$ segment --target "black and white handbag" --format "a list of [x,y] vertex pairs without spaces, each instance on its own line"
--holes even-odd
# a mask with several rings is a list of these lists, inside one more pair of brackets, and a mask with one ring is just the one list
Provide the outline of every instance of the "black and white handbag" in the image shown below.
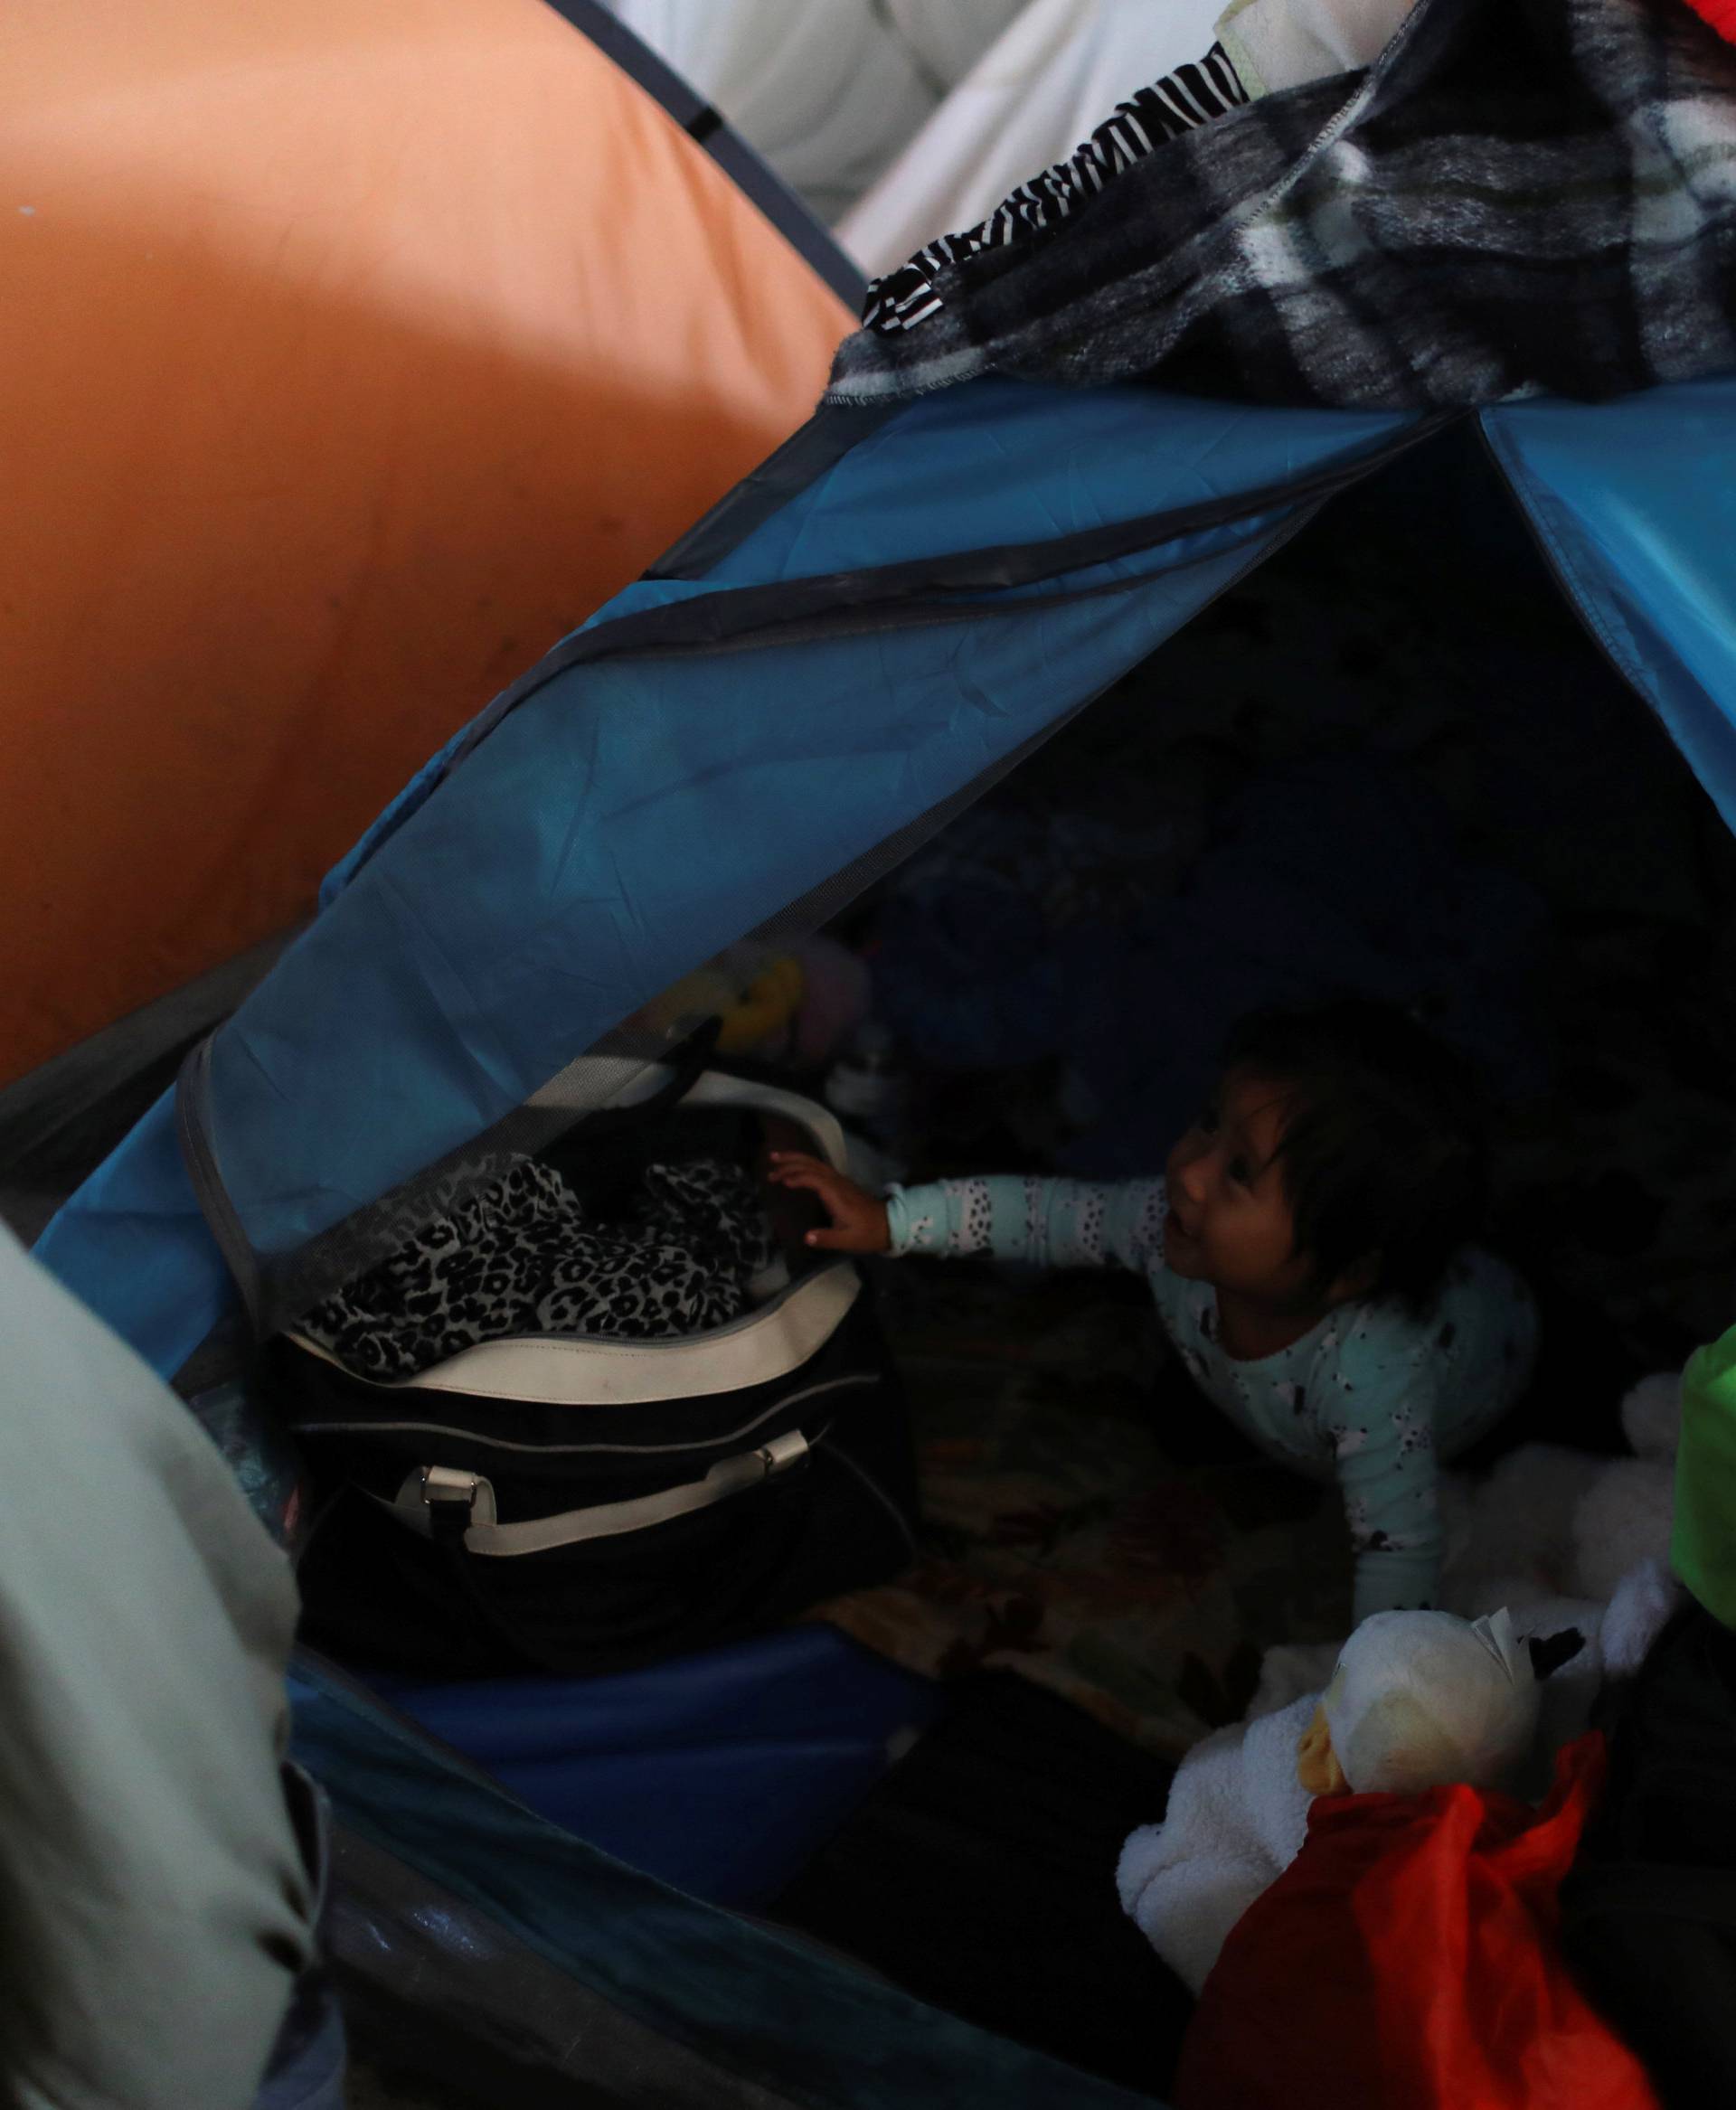
[[[702,1333],[653,1341],[542,1333],[481,1342],[411,1377],[382,1383],[357,1375],[306,1334],[280,1336],[267,1352],[263,1382],[300,1444],[322,1504],[299,1566],[308,1639],[347,1661],[420,1675],[476,1675],[533,1668],[566,1673],[619,1669],[737,1635],[897,1571],[913,1551],[914,1472],[905,1408],[861,1272],[848,1258],[802,1252],[753,1285],[757,1300],[741,1316]],[[684,1094],[673,1117],[728,1108],[758,1135],[777,1121],[782,1140],[844,1166],[844,1132],[825,1108],[776,1088],[706,1070]],[[669,1148],[667,1120],[644,1149]]]

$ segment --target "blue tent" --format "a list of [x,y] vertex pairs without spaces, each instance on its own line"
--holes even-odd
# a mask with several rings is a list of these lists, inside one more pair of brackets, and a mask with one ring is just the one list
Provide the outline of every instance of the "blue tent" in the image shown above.
[[[827,407],[637,581],[568,637],[429,761],[326,880],[317,917],[168,1094],[58,1214],[40,1257],[159,1371],[193,1390],[241,1300],[270,1330],[400,1240],[435,1177],[494,1165],[537,1134],[537,1095],[582,1054],[653,1060],[640,1008],[745,936],[812,928],[929,836],[1348,489],[1433,433],[1442,419],[1250,407],[1124,385],[1089,392],[993,378],[873,410]],[[541,1816],[372,1695],[310,1663],[295,1696],[302,1754],[332,1790],[342,1823],[337,1950],[384,2006],[410,2002],[456,2069],[522,2069],[558,2101],[899,2105],[939,2099],[1107,2105],[1137,2098],[943,2015],[822,1954],[665,1885]],[[1736,378],[1721,378],[1594,407],[1540,399],[1470,413],[1566,598],[1736,827]],[[819,1674],[760,1656],[754,1677]]]
[[[1081,392],[989,378],[881,413],[826,408],[661,561],[556,648],[432,759],[326,880],[318,918],[212,1041],[199,1097],[231,1262],[279,1323],[317,1298],[322,1257],[354,1273],[357,1253],[396,1227],[428,1168],[475,1149],[580,1054],[624,1046],[610,1036],[646,1002],[749,932],[812,927],[924,839],[1346,489],[1424,436],[1423,420],[1224,405],[1131,387]],[[1607,654],[1664,724],[1726,819],[1736,821],[1736,503],[1724,467],[1736,420],[1736,381],[1720,378],[1596,407],[1538,400],[1475,416],[1561,587]],[[44,1234],[41,1256],[167,1376],[179,1371],[233,1305],[231,1269],[194,1194],[165,1098]]]
[[[229,1256],[269,1323],[402,1221],[423,1173],[499,1133],[575,1055],[603,1048],[635,1009],[747,932],[818,922],[1042,741],[1345,489],[1423,435],[1415,419],[1225,406],[1131,387],[1085,393],[987,379],[878,415],[826,409],[645,577],[574,633],[433,759],[330,877],[317,919],[211,1042],[209,1064],[182,1091],[212,1215],[202,1212],[166,1097],[71,1201],[42,1239],[42,1257],[167,1375],[180,1371],[234,1305]],[[333,1788],[363,1875],[438,1890],[500,1945],[501,1962],[684,2050],[704,2101],[727,2068],[744,2100],[900,2105],[968,2086],[1026,2103],[1126,2099],[630,1871],[443,1760],[376,1702],[311,1671],[297,1708],[305,1751]],[[1736,381],[1716,380],[1594,408],[1543,400],[1484,411],[1477,420],[1567,597],[1684,755],[1726,819],[1736,824],[1736,502],[1724,468],[1736,423]],[[679,2076],[659,2080],[659,2102],[688,2100]],[[452,1993],[484,2011],[485,1985]]]

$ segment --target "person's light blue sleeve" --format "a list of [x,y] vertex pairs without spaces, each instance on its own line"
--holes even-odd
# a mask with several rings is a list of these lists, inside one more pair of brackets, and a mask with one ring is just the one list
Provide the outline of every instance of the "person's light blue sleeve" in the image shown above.
[[1148,1274],[1160,1258],[1167,1204],[1162,1179],[1103,1183],[1005,1174],[949,1179],[908,1189],[893,1186],[886,1197],[892,1254],[929,1253],[950,1257],[978,1255],[1053,1268],[1118,1266]]
[[0,1921],[9,1938],[0,1984],[0,2103],[24,2110],[241,2110],[252,2099],[298,1974],[312,1958],[314,1893],[284,1794],[278,1763],[288,1727],[284,1673],[298,1606],[288,1563],[252,1513],[213,1443],[162,1381],[0,1229],[0,1337],[6,1344],[0,1407],[6,1466],[0,1478]]
[[1315,1376],[1316,1410],[1332,1439],[1354,1560],[1354,1616],[1357,1623],[1377,1611],[1433,1607],[1437,1603],[1441,1553],[1433,1381],[1426,1370],[1411,1362],[1385,1373],[1361,1369],[1348,1381],[1343,1363]]

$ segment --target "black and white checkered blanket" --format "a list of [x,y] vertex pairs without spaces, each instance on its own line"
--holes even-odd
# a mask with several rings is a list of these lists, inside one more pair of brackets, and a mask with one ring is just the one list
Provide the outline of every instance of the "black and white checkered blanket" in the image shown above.
[[1085,384],[1146,377],[1181,390],[1273,402],[1391,410],[1461,407],[1546,391],[1591,400],[1736,368],[1736,52],[1678,0],[1423,0],[1376,66],[1260,99],[1164,142],[1048,225],[961,258],[932,274],[938,303],[913,328],[859,331],[839,349],[828,400],[897,400],[987,372]]

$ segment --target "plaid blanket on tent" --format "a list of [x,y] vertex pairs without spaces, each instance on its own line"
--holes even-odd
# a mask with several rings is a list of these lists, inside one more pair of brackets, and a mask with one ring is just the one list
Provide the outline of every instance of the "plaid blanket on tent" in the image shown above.
[[1147,376],[1180,389],[1275,402],[1390,410],[1461,407],[1545,391],[1591,400],[1736,368],[1736,51],[1677,0],[1424,0],[1374,67],[1259,99],[1157,146],[1061,220],[936,271],[934,310],[896,334],[861,330],[840,347],[828,391],[830,401],[895,400],[987,372],[1085,384]]

